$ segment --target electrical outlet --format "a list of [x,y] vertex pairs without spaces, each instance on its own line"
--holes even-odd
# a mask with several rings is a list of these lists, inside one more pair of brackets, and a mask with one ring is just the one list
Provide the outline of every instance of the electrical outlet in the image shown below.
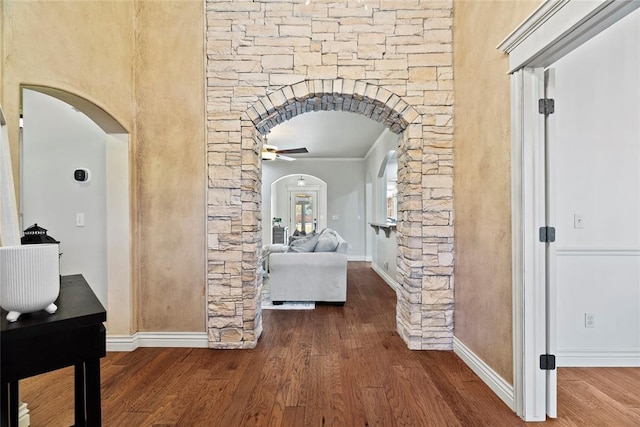
[[585,328],[594,328],[595,326],[595,317],[594,313],[585,313],[584,316],[584,324]]
[[582,214],[576,213],[574,215],[574,229],[583,229],[584,227],[584,218]]
[[76,227],[84,227],[84,213],[76,213]]

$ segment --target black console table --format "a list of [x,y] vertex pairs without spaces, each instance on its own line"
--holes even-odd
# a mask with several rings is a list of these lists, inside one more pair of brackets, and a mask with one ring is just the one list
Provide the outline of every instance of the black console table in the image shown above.
[[57,313],[49,314],[44,311],[28,314],[22,314],[16,322],[11,323],[6,320],[7,311],[1,310],[0,348],[1,426],[18,427],[19,380],[43,373],[69,366],[75,366],[75,426],[101,426],[100,371],[100,358],[106,356],[106,332],[103,323],[106,319],[106,312],[82,275],[62,276],[59,299],[55,302],[58,308]]

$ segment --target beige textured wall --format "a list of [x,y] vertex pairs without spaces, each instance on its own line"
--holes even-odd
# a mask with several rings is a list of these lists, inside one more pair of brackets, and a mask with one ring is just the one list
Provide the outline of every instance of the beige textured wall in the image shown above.
[[[138,263],[139,330],[204,331],[204,201],[203,132],[202,19],[202,2],[33,2],[3,1],[3,43],[0,97],[9,122],[12,146],[17,160],[17,124],[20,83],[50,85],[84,96],[102,106],[130,131],[134,166],[132,188],[137,194],[138,213],[134,226],[134,261]],[[508,380],[512,379],[511,332],[511,271],[509,193],[509,91],[506,58],[495,49],[496,44],[540,2],[455,2],[454,7],[455,96],[456,100],[455,152],[456,172],[455,179],[457,251],[456,258],[456,336]]]
[[454,154],[456,169],[454,175],[454,198],[456,221],[455,308],[454,314],[455,336],[473,351],[507,381],[512,382],[513,375],[512,350],[512,313],[510,179],[510,90],[508,72],[508,57],[495,48],[502,40],[539,5],[541,1],[454,1],[454,85],[455,103]]
[[[18,140],[19,92],[21,84],[43,85],[62,89],[83,97],[100,106],[122,124],[130,133],[132,207],[134,211],[132,230],[133,294],[135,303],[131,331],[204,331],[205,245],[204,241],[205,207],[203,32],[203,7],[201,1],[166,2],[127,1],[123,2],[25,2],[9,0],[3,2],[2,103],[8,121],[16,177],[18,173]],[[123,315],[112,311],[108,317]]]
[[4,1],[3,32],[4,54],[2,58],[3,77],[2,102],[7,117],[15,178],[18,185],[18,124],[20,101],[20,84],[31,84],[56,87],[82,96],[101,106],[113,116],[127,129],[132,129],[133,117],[132,86],[133,54],[133,6],[127,2],[25,2],[10,0]]
[[140,229],[140,331],[205,331],[205,292],[206,258],[205,250],[206,212],[204,85],[204,27],[203,4],[199,1],[177,2],[154,2],[142,1],[137,3],[137,32],[138,36],[135,90],[137,116],[136,123],[138,154]]

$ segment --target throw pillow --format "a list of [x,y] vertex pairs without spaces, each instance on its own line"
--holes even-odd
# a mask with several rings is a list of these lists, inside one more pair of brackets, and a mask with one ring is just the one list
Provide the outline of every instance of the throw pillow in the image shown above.
[[297,240],[302,240],[302,242],[306,241],[309,238],[317,234],[316,233],[315,231],[308,234],[301,234],[297,229],[295,234],[289,237],[289,245],[295,244],[294,242],[299,241]]
[[304,241],[306,240],[306,236],[301,236],[297,235],[299,236],[290,236],[289,239],[289,245],[291,245],[295,243],[295,242]]
[[319,236],[318,241],[315,247],[314,252],[335,252],[338,246],[338,239],[334,233],[325,232]]
[[292,246],[294,246],[303,243],[309,239],[311,237],[309,236],[291,236],[290,239],[289,245]]
[[300,239],[293,242],[289,248],[288,252],[298,252],[296,253],[305,252],[313,252],[316,245],[318,241],[318,235],[313,235],[304,240]]

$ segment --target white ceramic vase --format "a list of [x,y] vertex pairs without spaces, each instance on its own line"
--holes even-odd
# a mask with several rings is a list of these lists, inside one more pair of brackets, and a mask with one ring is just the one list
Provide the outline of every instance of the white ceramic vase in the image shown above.
[[60,289],[59,266],[59,248],[57,244],[39,244],[31,245],[0,247],[0,306],[9,312],[6,319],[11,322],[16,321],[21,314],[45,310],[50,313],[54,313],[57,309],[54,302],[58,297]]

